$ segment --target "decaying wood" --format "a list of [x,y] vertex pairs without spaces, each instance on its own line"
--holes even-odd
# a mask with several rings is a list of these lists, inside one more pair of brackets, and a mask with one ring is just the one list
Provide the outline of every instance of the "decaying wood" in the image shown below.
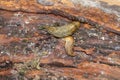
[[[62,79],[69,80],[101,80],[105,79],[112,80],[119,80],[120,78],[119,73],[120,75],[120,41],[119,43],[120,37],[120,22],[118,16],[114,14],[107,13],[98,8],[85,6],[78,4],[72,2],[72,0],[28,0],[30,1],[24,0],[0,0],[0,79],[6,80],[21,79],[33,79],[33,78],[37,80],[42,79],[42,80],[46,79],[51,80],[64,80]],[[81,27],[72,35],[75,41],[74,48],[74,53],[78,55],[73,57],[67,56],[64,45],[64,41],[51,35],[45,30],[40,28],[41,26],[50,25],[63,25],[69,23],[73,21],[77,21],[81,22]],[[119,5],[116,7],[119,8]]]
[[[21,0],[17,2],[18,4],[16,5],[16,1],[13,0],[13,2],[11,1],[10,3],[3,0],[2,2],[1,0],[1,5],[0,9],[11,11],[19,11],[28,12],[37,13],[48,14],[52,14],[68,18],[69,19],[75,21],[79,21],[85,23],[87,23],[94,26],[102,27],[109,31],[119,34],[120,34],[120,30],[119,28],[120,26],[118,21],[115,15],[106,14],[106,13],[99,10],[99,9],[93,8],[89,9],[91,8],[81,7],[83,6],[78,6],[79,8],[77,9],[70,6],[64,7],[63,5],[66,5],[66,4],[60,5],[62,4],[56,3],[56,5],[48,6],[41,5],[36,2],[36,0],[29,1],[29,2]],[[69,0],[67,4],[69,4],[70,4]],[[6,7],[5,4],[8,4]],[[55,1],[57,2],[57,0]],[[102,17],[101,15],[102,13]],[[35,5],[32,5],[33,4]]]

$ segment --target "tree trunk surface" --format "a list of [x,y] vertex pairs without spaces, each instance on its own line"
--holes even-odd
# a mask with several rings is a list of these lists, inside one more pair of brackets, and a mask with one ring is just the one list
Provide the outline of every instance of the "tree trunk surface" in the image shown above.
[[[114,0],[0,0],[0,80],[119,80],[120,78],[120,0],[112,1]],[[71,36],[74,38],[74,42],[73,51],[77,56],[72,57],[68,55],[65,49],[64,42],[61,38],[57,38],[50,34],[44,29],[41,27],[46,26],[60,26],[68,24],[74,21],[80,22],[80,28]]]

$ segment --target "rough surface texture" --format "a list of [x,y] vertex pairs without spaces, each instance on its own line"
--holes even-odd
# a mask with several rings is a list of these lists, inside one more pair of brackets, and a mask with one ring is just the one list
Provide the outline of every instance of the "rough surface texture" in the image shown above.
[[[120,78],[119,73],[120,75],[120,22],[119,15],[120,17],[119,11],[119,0],[117,0],[117,3],[111,3],[112,0],[28,0],[0,0],[0,79],[3,80],[119,80]],[[72,57],[67,55],[65,51],[64,45],[64,41],[51,35],[45,30],[40,27],[50,25],[61,25],[68,24],[73,21],[77,21],[81,22],[81,27],[72,35],[75,41],[74,48],[74,52],[78,56]]]

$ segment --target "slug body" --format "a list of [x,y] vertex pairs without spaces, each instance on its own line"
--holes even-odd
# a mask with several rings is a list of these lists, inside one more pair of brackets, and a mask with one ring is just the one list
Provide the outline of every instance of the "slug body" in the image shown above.
[[73,52],[73,50],[74,40],[72,36],[69,36],[62,39],[63,40],[65,41],[65,49],[68,55],[73,56],[77,55]]
[[52,27],[46,26],[44,27],[47,31],[50,35],[51,34],[56,37],[61,38],[63,38],[61,39],[65,41],[65,49],[68,55],[73,56],[75,56],[75,53],[73,51],[74,40],[72,36],[71,36],[80,26],[80,22],[74,22],[76,21],[72,22],[72,23],[57,27]]
[[79,22],[72,22],[72,23],[61,26],[57,27],[51,27],[47,26],[43,27],[47,30],[48,33],[53,35],[53,36],[61,38],[66,37],[71,35],[79,28],[80,24]]

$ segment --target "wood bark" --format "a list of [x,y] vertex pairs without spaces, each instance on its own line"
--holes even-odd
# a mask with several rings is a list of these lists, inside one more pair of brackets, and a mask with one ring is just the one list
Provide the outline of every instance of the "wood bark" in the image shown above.
[[[120,23],[119,18],[120,14],[118,14],[120,9],[119,2],[113,3],[115,5],[112,5],[111,0],[79,0],[74,1],[72,0],[16,0],[0,0],[0,77],[2,80],[25,79],[33,79],[40,80],[38,79],[47,80],[45,79],[52,80],[56,79],[59,80],[101,80],[105,79],[112,80],[119,80],[120,78],[119,73],[120,75],[120,41],[119,43],[120,37]],[[64,42],[60,39],[53,36],[48,33],[43,29],[41,29],[42,26],[51,25],[61,25],[68,24],[73,21],[78,21],[81,23],[81,27],[72,35],[75,38],[74,51],[78,56],[71,57],[66,54],[64,46]],[[87,4],[85,3],[89,3],[89,7]]]

